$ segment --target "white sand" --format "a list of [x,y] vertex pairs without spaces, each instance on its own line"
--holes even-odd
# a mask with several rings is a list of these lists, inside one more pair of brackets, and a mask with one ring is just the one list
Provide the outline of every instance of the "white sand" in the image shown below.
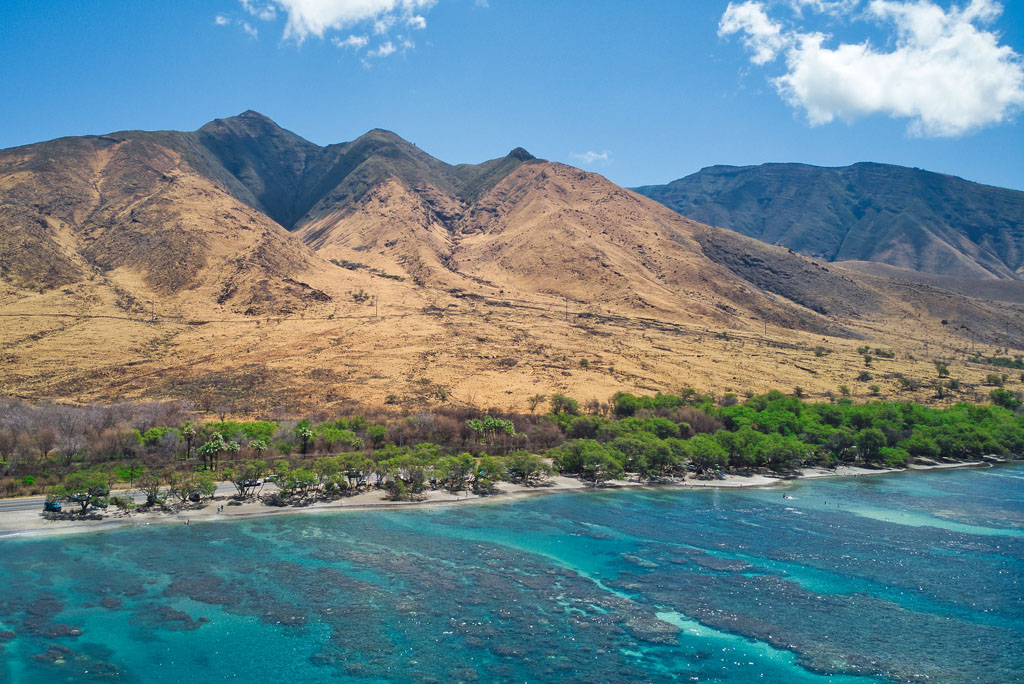
[[[89,532],[120,527],[137,527],[155,524],[179,524],[224,521],[263,516],[320,512],[361,511],[402,507],[467,504],[496,501],[542,493],[572,490],[593,489],[592,485],[571,477],[553,476],[540,486],[529,486],[504,482],[497,484],[498,493],[483,497],[467,492],[453,493],[442,490],[429,490],[419,501],[388,501],[384,491],[377,489],[332,501],[313,503],[301,506],[271,507],[257,501],[247,501],[239,505],[228,505],[230,498],[219,498],[203,505],[174,512],[156,511],[129,514],[107,513],[102,520],[47,520],[36,510],[0,511],[0,539],[16,537],[45,536]],[[872,469],[849,466],[840,466],[835,469],[805,469],[798,477],[786,479],[762,474],[745,475],[727,474],[720,479],[704,480],[690,479],[653,483],[630,480],[617,480],[604,484],[603,488],[633,487],[640,486],[690,488],[745,488],[784,485],[799,479],[830,477],[853,477],[908,472],[900,469]],[[911,470],[925,470],[989,465],[983,462],[910,466]]]

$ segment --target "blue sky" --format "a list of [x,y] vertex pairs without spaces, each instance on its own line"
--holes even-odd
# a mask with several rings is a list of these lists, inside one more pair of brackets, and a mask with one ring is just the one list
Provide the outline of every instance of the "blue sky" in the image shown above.
[[832,166],[868,160],[918,167],[1024,190],[1024,2],[866,0],[628,1],[436,0],[151,0],[147,2],[3,0],[0,148],[60,137],[136,128],[193,130],[211,119],[254,109],[318,144],[347,141],[374,127],[391,129],[447,163],[478,162],[523,146],[535,155],[594,170],[626,186],[666,182],[710,165],[793,161]]

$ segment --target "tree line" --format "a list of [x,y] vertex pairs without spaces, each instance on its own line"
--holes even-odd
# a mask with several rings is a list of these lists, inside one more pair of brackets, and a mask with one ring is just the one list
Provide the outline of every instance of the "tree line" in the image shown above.
[[960,404],[940,410],[911,402],[880,401],[857,404],[843,397],[829,402],[809,402],[777,391],[740,400],[733,396],[717,399],[688,390],[676,394],[636,395],[619,392],[605,402],[581,403],[563,394],[530,397],[531,412],[511,413],[450,406],[404,415],[377,409],[340,417],[315,416],[297,421],[203,421],[181,404],[149,402],[101,406],[28,405],[10,399],[0,403],[0,492],[6,495],[50,493],[85,507],[108,501],[112,485],[143,489],[151,503],[208,495],[217,480],[234,482],[239,497],[252,496],[268,477],[277,483],[277,503],[383,488],[394,498],[415,497],[429,487],[488,492],[501,480],[537,482],[551,469],[598,483],[630,474],[646,480],[689,477],[715,477],[724,472],[786,472],[808,465],[831,467],[841,463],[902,467],[914,461],[971,460],[985,456],[1018,457],[1024,454],[1024,417],[1019,406]]

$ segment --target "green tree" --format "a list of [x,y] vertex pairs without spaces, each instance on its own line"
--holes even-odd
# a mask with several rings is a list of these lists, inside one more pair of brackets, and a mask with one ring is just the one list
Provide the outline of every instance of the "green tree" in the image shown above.
[[506,463],[501,459],[489,455],[485,455],[476,461],[473,473],[473,490],[478,493],[489,493],[496,490],[496,482],[502,478],[507,471]]
[[620,478],[623,473],[623,467],[619,460],[607,452],[594,459],[589,460],[584,467],[583,476],[587,479],[591,480],[596,484],[602,484],[608,481]]
[[686,441],[686,454],[689,461],[698,472],[702,472],[719,469],[728,465],[728,453],[715,439],[712,435],[701,433]]
[[181,438],[186,442],[186,452],[185,456],[186,460],[191,458],[193,443],[197,434],[195,428],[189,423],[185,423],[180,431]]
[[386,439],[387,429],[385,425],[370,425],[366,430],[366,435],[371,441],[373,447],[378,448],[383,445]]
[[481,419],[467,419],[467,426],[475,433],[482,442],[486,443],[487,438],[496,434],[516,435],[514,425],[511,420],[499,419],[486,415]]
[[542,478],[550,473],[550,467],[542,458],[522,450],[511,452],[506,460],[506,464],[509,475],[513,480],[528,484]]
[[305,419],[297,424],[294,429],[294,434],[296,438],[300,440],[300,450],[302,454],[307,454],[309,446],[314,436],[314,434],[310,427],[309,421]]
[[266,461],[259,459],[255,459],[226,469],[223,474],[235,486],[238,497],[243,499],[251,497],[262,484],[261,480],[267,473],[269,467]]
[[84,470],[74,472],[66,476],[64,483],[51,489],[52,495],[80,505],[82,515],[92,506],[103,505],[110,492],[110,482],[108,473],[97,470]]
[[1012,410],[1021,406],[1021,402],[1012,391],[1000,388],[995,388],[990,393],[990,398],[993,404]]
[[466,478],[471,475],[474,469],[475,463],[471,454],[464,452],[457,455],[445,458],[438,464],[437,472],[446,488],[453,492],[462,490],[465,486]]
[[561,393],[557,393],[551,396],[550,401],[551,412],[555,414],[560,414],[579,415],[579,405],[577,401]]
[[162,501],[160,494],[160,490],[164,482],[164,478],[160,472],[155,470],[148,470],[142,472],[137,478],[137,483],[140,490],[146,497],[146,505],[150,506],[159,505]]
[[883,457],[880,450],[888,444],[885,435],[881,429],[874,427],[862,429],[857,435],[855,439],[855,444],[858,450],[858,453],[865,462],[872,463],[880,461]]
[[194,495],[200,499],[212,496],[216,490],[216,484],[212,475],[206,472],[189,472],[187,473],[176,473],[168,476],[168,495],[182,503],[188,502]]
[[226,441],[219,432],[213,432],[210,436],[209,440],[198,448],[198,452],[203,458],[204,467],[208,467],[211,470],[216,471],[218,466],[220,456],[225,453],[237,453],[240,447],[237,442],[231,441]]
[[778,434],[768,434],[758,445],[758,458],[774,471],[787,471],[799,466],[812,449],[794,436],[786,436]]
[[369,475],[373,472],[374,464],[365,454],[352,452],[339,455],[340,464],[350,484],[356,487],[360,487],[364,486]]
[[303,499],[308,498],[313,495],[318,491],[320,480],[312,470],[302,467],[289,470],[287,475],[279,482],[279,486],[282,496],[287,497],[297,496]]
[[599,459],[608,453],[605,446],[592,439],[577,439],[566,443],[561,446],[548,452],[548,456],[552,459],[555,467],[559,472],[569,474],[582,474],[590,461]]
[[612,397],[613,411],[616,416],[623,417],[630,417],[635,415],[637,411],[641,406],[641,400],[637,397],[631,394],[623,392],[617,392]]
[[906,450],[896,447],[882,447],[879,451],[881,459],[887,467],[894,468],[901,468],[905,467],[909,459],[909,455]]
[[716,432],[714,436],[716,441],[728,452],[728,464],[734,468],[749,469],[758,465],[767,465],[758,461],[758,447],[764,438],[763,434],[749,426],[745,426],[734,432],[730,432],[723,430]]
[[248,446],[254,451],[257,460],[261,459],[263,455],[267,450],[269,445],[265,439],[255,439],[250,441]]

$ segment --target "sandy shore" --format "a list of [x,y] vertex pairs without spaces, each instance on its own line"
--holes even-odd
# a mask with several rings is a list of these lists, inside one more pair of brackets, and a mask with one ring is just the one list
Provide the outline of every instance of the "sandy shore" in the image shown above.
[[[155,524],[185,524],[226,521],[265,516],[325,512],[358,511],[505,501],[513,498],[569,490],[594,489],[590,485],[572,477],[552,476],[543,486],[530,486],[503,482],[498,484],[498,492],[487,496],[480,496],[466,492],[455,493],[439,490],[428,491],[419,501],[388,501],[383,490],[373,490],[336,500],[313,503],[301,506],[271,507],[256,501],[248,501],[235,506],[230,498],[221,497],[204,504],[174,512],[157,511],[127,514],[107,513],[102,520],[45,520],[38,510],[0,511],[0,539],[71,534],[126,527],[142,527]],[[802,479],[867,476],[936,469],[987,466],[985,462],[959,463],[912,466],[908,469],[872,469],[841,465],[835,469],[805,469],[796,477],[783,478],[760,474],[747,475],[727,474],[720,479],[706,480],[686,479],[656,483],[617,479],[606,484],[603,489],[641,486],[674,487],[682,489],[713,488],[729,489],[780,486]]]

